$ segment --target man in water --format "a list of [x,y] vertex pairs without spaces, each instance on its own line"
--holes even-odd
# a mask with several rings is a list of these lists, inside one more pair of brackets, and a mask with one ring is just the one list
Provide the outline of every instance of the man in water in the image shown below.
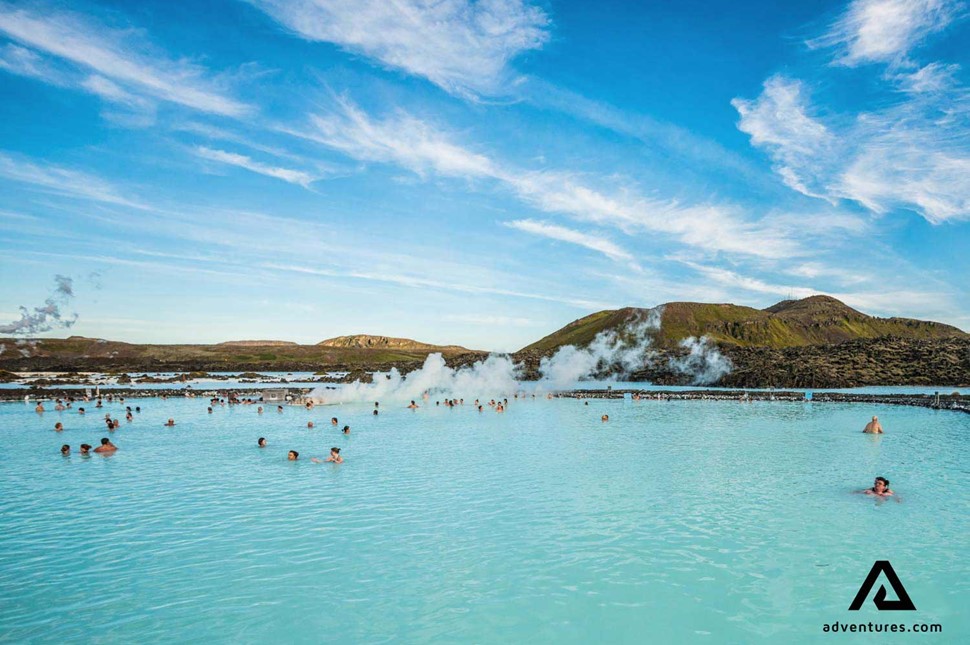
[[55,423],[54,429],[56,432],[60,432],[64,430],[63,425],[61,422],[56,422],[58,423]]
[[101,439],[101,445],[93,451],[96,453],[112,453],[116,451],[117,447],[111,442],[109,438],[105,437]]
[[876,477],[872,488],[861,491],[859,492],[869,495],[882,497],[891,496],[895,494],[889,487],[890,483],[889,480],[883,477]]
[[375,408],[373,411],[373,415],[375,416],[379,415],[379,413],[378,409]]
[[873,416],[871,421],[867,423],[862,433],[879,434],[884,433],[881,425],[878,420],[878,416]]
[[85,414],[85,409],[82,407],[81,406],[78,410],[78,414],[82,415]]
[[416,409],[419,407],[415,402],[414,400],[411,400],[410,404],[408,407],[407,405],[408,409]]
[[259,448],[265,448],[267,444],[266,440],[264,437],[260,437],[258,440],[257,444]]
[[608,422],[609,420],[609,416],[606,414],[605,414],[601,416],[601,421],[604,422]]
[[311,421],[307,423],[307,427],[308,429],[312,429],[314,427],[314,423]]
[[70,454],[70,447],[68,444],[64,444],[61,448],[61,454],[64,456],[69,456]]
[[338,420],[336,417],[332,417],[331,420],[331,425],[333,426],[337,426],[338,424]]
[[263,408],[262,406],[258,406],[257,411],[258,414],[262,414],[263,412]]
[[169,418],[165,424],[163,424],[167,427],[173,427],[175,426],[175,422],[173,418]]
[[40,413],[44,413],[45,409],[42,402],[38,402],[37,406],[35,408],[35,412]]
[[288,460],[293,461],[294,461],[298,460],[299,454],[298,452],[294,450],[290,450],[288,453]]
[[80,445],[80,454],[83,456],[89,456],[91,450],[91,446],[90,445],[85,443]]

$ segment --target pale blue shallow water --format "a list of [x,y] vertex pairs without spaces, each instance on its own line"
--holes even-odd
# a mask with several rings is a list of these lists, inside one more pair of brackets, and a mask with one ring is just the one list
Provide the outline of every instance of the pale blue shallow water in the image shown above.
[[[413,412],[386,401],[375,418],[368,403],[256,414],[255,406],[219,407],[209,416],[205,399],[138,399],[143,412],[111,437],[121,450],[110,458],[77,456],[77,445],[103,437],[103,411],[34,414],[32,405],[0,403],[0,641],[21,642],[483,642],[745,642],[886,641],[885,635],[824,635],[823,622],[941,623],[943,635],[896,635],[895,642],[966,642],[970,632],[966,609],[970,583],[967,558],[970,415],[913,408],[803,403],[772,403],[542,400],[511,401],[507,413],[427,407]],[[846,609],[876,559],[890,560],[919,611],[877,612],[870,599],[859,613]],[[887,475],[903,501],[881,503],[851,491],[870,485],[874,475]],[[340,445],[347,463],[318,465],[308,460]],[[876,437],[860,434],[863,423],[877,413],[888,433]],[[345,437],[328,422],[332,415],[353,428]],[[62,442],[76,450],[68,459],[57,454]],[[300,450],[300,462],[286,462],[287,449]],[[254,447],[259,435],[270,440],[264,451]],[[114,403],[106,409],[123,419],[123,408]],[[58,419],[68,428],[61,434],[50,430]],[[175,429],[161,426],[168,416],[177,420]]]

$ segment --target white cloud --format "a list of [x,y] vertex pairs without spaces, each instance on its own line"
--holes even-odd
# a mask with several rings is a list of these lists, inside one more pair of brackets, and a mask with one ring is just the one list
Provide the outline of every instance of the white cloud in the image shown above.
[[549,223],[527,219],[507,222],[503,223],[508,227],[547,238],[566,242],[584,247],[602,254],[615,261],[626,261],[636,266],[631,254],[616,244],[606,238],[588,234]]
[[970,125],[970,102],[962,87],[947,91],[938,83],[933,84],[937,91],[916,92],[901,102],[829,127],[816,118],[799,82],[776,76],[766,80],[763,93],[754,101],[736,99],[732,102],[742,116],[738,128],[750,135],[752,144],[767,150],[785,183],[802,193],[832,201],[843,198],[857,201],[873,212],[881,214],[895,208],[910,208],[933,223],[970,218],[970,149],[966,134]]
[[287,182],[307,187],[317,178],[303,171],[271,166],[254,160],[248,156],[210,148],[203,146],[198,146],[194,148],[195,154],[204,159],[243,168],[252,172],[283,180]]
[[116,205],[144,209],[148,207],[122,195],[115,186],[100,178],[80,171],[53,165],[40,165],[33,162],[15,158],[0,151],[0,177],[39,188],[47,192]]
[[564,215],[579,221],[617,228],[630,236],[646,231],[666,234],[682,243],[715,252],[720,251],[778,258],[803,253],[788,231],[767,222],[748,219],[740,208],[715,204],[681,204],[676,201],[642,197],[635,189],[624,186],[607,189],[593,188],[587,176],[561,171],[534,171],[503,163],[454,143],[451,138],[426,122],[400,111],[382,120],[373,118],[348,100],[339,98],[332,113],[310,117],[310,127],[302,129],[287,126],[283,131],[324,145],[359,160],[392,163],[424,176],[430,174],[474,180],[492,180],[528,204],[545,212]]
[[815,185],[815,179],[830,156],[835,140],[831,132],[821,123],[808,113],[809,105],[801,82],[775,75],[765,81],[762,94],[755,100],[733,99],[731,103],[740,114],[739,129],[750,135],[752,145],[769,149],[774,161],[774,168],[789,187],[808,196],[819,197],[824,190]]
[[493,94],[501,91],[508,81],[508,63],[522,52],[540,48],[548,39],[548,19],[542,9],[520,0],[249,0],[283,25],[307,40],[333,43],[347,50],[376,60],[388,67],[426,78],[449,92],[461,95]]
[[851,67],[866,63],[879,62],[896,64],[903,62],[910,51],[918,46],[931,34],[941,31],[959,15],[963,8],[963,3],[956,0],[853,0],[845,12],[832,26],[829,32],[817,39],[809,42],[810,46],[834,47],[838,50],[837,64]]
[[[147,95],[156,99],[175,103],[208,113],[230,116],[241,116],[251,111],[249,106],[226,95],[201,66],[181,60],[173,60],[155,49],[135,30],[117,31],[92,23],[76,14],[45,12],[34,9],[17,8],[0,2],[0,33],[21,44],[67,61],[83,69],[92,70],[104,78],[89,83],[89,91],[118,96],[123,90]],[[111,89],[104,83],[108,78],[118,89]]]

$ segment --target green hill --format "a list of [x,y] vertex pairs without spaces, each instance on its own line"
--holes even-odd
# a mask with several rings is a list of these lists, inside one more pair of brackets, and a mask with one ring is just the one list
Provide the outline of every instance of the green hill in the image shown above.
[[[774,349],[840,343],[851,340],[890,337],[924,340],[956,337],[967,338],[968,334],[955,327],[941,323],[901,318],[877,318],[855,310],[834,298],[819,295],[799,300],[785,300],[763,310],[738,305],[674,302],[663,305],[660,329],[651,334],[657,347],[674,347],[683,339],[692,336],[708,336],[722,345],[745,347],[762,347]],[[549,353],[564,345],[586,346],[600,332],[610,330],[622,334],[632,325],[647,319],[652,310],[632,308],[598,312],[577,320],[519,351],[526,352]]]

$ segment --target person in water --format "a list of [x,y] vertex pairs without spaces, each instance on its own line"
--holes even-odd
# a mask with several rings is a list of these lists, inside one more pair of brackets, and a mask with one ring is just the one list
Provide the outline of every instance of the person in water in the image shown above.
[[298,452],[294,450],[290,450],[288,453],[288,460],[293,461],[294,461],[298,460],[299,454]]
[[258,406],[257,411],[258,414],[262,414],[263,412],[263,408],[262,406]]
[[101,439],[101,445],[93,451],[96,453],[112,453],[116,451],[117,447],[111,442],[109,438],[105,437]]
[[609,416],[606,414],[605,414],[601,416],[601,421],[604,422],[608,422],[609,420]]
[[407,405],[408,409],[416,409],[420,407],[414,402],[416,401],[412,400],[411,400],[410,404],[408,407]]
[[64,444],[61,448],[61,454],[64,456],[69,456],[70,454],[70,447],[68,444]]
[[378,409],[375,408],[373,411],[373,415],[375,416],[379,415],[379,413]]
[[265,448],[267,444],[266,440],[264,437],[260,437],[257,442],[258,447],[261,448]]
[[167,427],[173,427],[176,425],[174,419],[170,417],[164,425]]
[[342,433],[346,435],[349,434],[351,430],[349,425],[345,425],[342,430]]
[[89,456],[92,447],[88,444],[85,443],[80,445],[80,454],[83,456]]
[[44,413],[45,409],[42,402],[38,402],[37,406],[35,408],[35,412],[40,413]]
[[78,414],[83,415],[85,414],[85,408],[81,407],[79,407],[78,410]]
[[64,430],[63,425],[61,422],[56,422],[58,423],[55,423],[54,429],[56,432],[60,432]]
[[331,448],[330,456],[326,460],[322,461],[315,458],[311,460],[317,463],[331,462],[334,463],[343,463],[343,459],[340,455],[340,449],[336,447]]
[[312,429],[314,427],[314,423],[311,421],[307,423],[307,427],[308,429]]
[[871,488],[860,491],[865,494],[881,497],[892,496],[896,494],[890,488],[890,484],[889,480],[883,477],[875,477],[874,484]]
[[336,426],[339,424],[338,420],[336,417],[332,417],[331,420],[331,425]]
[[878,420],[878,416],[873,416],[871,421],[867,423],[862,433],[879,434],[884,433],[883,429],[881,425]]

